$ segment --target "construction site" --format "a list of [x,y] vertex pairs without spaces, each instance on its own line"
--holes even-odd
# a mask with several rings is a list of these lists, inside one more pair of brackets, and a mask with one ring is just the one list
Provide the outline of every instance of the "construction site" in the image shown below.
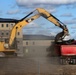
[[[37,9],[31,12],[21,19],[19,20],[14,19],[10,19],[0,18],[0,75],[76,75],[76,70],[75,72],[76,66],[76,40],[72,39],[70,39],[66,38],[69,37],[69,30],[65,24],[63,23],[58,19],[50,13],[44,9],[40,8],[37,8]],[[61,31],[63,32],[59,32],[56,36],[52,36],[36,35],[23,35],[22,30],[23,27],[27,25],[31,22],[40,17],[41,16],[52,23],[56,26],[63,30]],[[36,13],[34,14],[35,11],[37,11],[37,15]],[[33,14],[35,15],[32,15]]]

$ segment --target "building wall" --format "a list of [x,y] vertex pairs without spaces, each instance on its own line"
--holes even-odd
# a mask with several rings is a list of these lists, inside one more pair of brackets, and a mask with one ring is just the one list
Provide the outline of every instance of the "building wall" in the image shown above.
[[17,38],[17,52],[18,56],[23,56],[24,55],[23,50],[23,39],[21,38]]
[[[3,22],[5,23],[1,22],[0,23],[0,41],[3,40],[1,41],[6,41],[4,40],[9,39],[11,30],[15,24],[16,23]],[[17,51],[16,49],[18,56],[23,56],[23,40],[22,29],[21,31],[17,31],[16,37],[17,45]],[[2,38],[3,39],[1,39],[1,38]]]
[[42,58],[40,57],[46,57],[55,56],[56,55],[56,51],[54,49],[54,40],[23,40],[23,48],[25,56],[31,58],[38,57]]
[[23,46],[50,46],[54,40],[24,40],[23,42]]
[[[12,28],[15,24],[16,23],[6,23],[0,22],[0,30],[11,30]],[[2,25],[3,25],[3,26],[2,27]],[[7,25],[8,25],[8,26],[7,27]]]

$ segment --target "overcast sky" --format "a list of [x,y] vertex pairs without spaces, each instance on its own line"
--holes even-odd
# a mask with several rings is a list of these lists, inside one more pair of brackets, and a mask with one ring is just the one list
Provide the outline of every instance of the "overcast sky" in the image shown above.
[[[43,8],[45,9],[52,14],[67,26],[71,35],[71,36],[75,38],[76,36],[76,0],[0,0],[0,18],[7,18],[20,19],[27,15],[29,13],[37,8]],[[41,17],[42,18],[40,18],[37,20],[30,23],[30,24],[23,28],[24,35],[25,34],[37,34],[50,35],[54,35],[61,31],[61,29],[57,27],[53,24]]]

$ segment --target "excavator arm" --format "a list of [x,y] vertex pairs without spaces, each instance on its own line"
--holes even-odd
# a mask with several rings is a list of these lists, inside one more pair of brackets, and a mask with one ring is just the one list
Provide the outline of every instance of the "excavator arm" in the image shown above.
[[66,35],[69,35],[69,33],[68,29],[64,23],[63,23],[58,19],[50,13],[47,11],[41,8],[37,8],[38,11],[40,15],[46,19],[51,22],[56,26],[60,27],[63,31],[59,33],[55,36],[55,42],[58,42],[60,39],[62,42]]
[[[25,26],[34,20],[40,17],[41,15],[43,17],[54,24],[56,25],[54,26],[57,26],[61,28],[62,30],[63,28],[63,35],[62,36],[58,36],[57,39],[57,41],[60,37],[68,35],[68,30],[66,26],[64,25],[66,24],[64,24],[59,20],[47,11],[41,8],[37,8],[36,10],[30,13],[26,16],[20,20],[19,21],[12,29],[10,35],[9,42],[9,46],[11,46],[13,42],[15,37],[16,37],[16,32],[21,30],[23,26]],[[31,17],[28,16],[32,15],[35,11],[39,12],[38,13]],[[29,17],[29,18],[28,19],[28,17]]]
[[20,31],[21,29],[32,21],[38,18],[39,18],[40,15],[36,15],[32,16],[31,19],[30,17],[28,21],[28,19],[22,20],[21,20],[15,25],[14,26],[12,30],[11,31],[9,42],[9,46],[11,46],[14,40],[14,39],[16,36],[17,31]]

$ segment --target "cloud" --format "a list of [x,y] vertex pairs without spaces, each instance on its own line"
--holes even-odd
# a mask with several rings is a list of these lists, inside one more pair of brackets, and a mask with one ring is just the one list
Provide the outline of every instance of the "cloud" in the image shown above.
[[35,34],[39,35],[37,34],[41,35],[54,36],[59,32],[59,31],[55,33],[55,32],[57,29],[56,30],[54,26],[54,29],[46,27],[47,28],[44,28],[41,26],[33,22],[30,23],[26,26],[23,28],[23,34]]
[[55,36],[57,34],[53,32],[49,32],[48,30],[39,30],[35,33],[38,34],[50,36]]
[[18,5],[25,5],[29,4],[27,5],[40,4],[58,4],[56,5],[63,4],[71,4],[76,2],[76,0],[57,0],[59,1],[55,0],[30,0],[32,1],[28,0],[16,0]]
[[48,8],[47,11],[51,12],[49,13],[54,13],[58,11],[54,8],[52,9]]
[[27,26],[26,25],[23,29],[23,34],[37,34],[38,36],[38,34],[52,36],[50,35],[54,36],[56,34],[53,32],[51,32],[51,30],[47,28],[46,29],[39,25],[34,22],[29,23]]
[[65,5],[67,7],[65,8],[74,7],[76,6],[76,0],[57,0],[59,1],[55,0],[16,0],[16,2],[19,7],[23,7],[29,9],[33,8],[32,9],[40,8],[44,8],[51,12],[52,13],[53,13],[57,12],[56,8],[60,6]]
[[66,5],[67,10],[68,9],[72,9],[76,8],[76,1],[75,3]]
[[3,14],[2,10],[0,10],[0,16],[4,15]]
[[19,20],[22,19],[18,16],[19,17],[14,16],[16,17],[12,17],[10,18]]
[[28,29],[24,30],[26,29],[23,30],[23,34],[32,34],[41,35],[54,36],[56,35],[56,33],[48,31],[49,30],[40,29],[34,30],[36,29],[31,28],[33,29],[26,30]]
[[60,16],[62,17],[73,17],[72,13],[65,13]]
[[55,0],[30,0],[32,1],[28,0],[16,0],[17,5],[20,7],[32,8],[36,8],[40,7],[43,8],[47,8],[52,9],[53,7],[53,9],[62,5],[66,5],[66,8],[68,5],[68,9],[71,5],[71,7],[75,7],[76,5],[76,0],[57,0],[59,1]]
[[34,22],[32,22],[30,23],[23,28],[23,29],[27,29],[36,28],[42,28]]
[[0,12],[1,13],[3,13],[1,9]]
[[76,24],[76,19],[71,19],[73,20],[67,20],[63,22],[66,24]]
[[16,10],[10,10],[6,13],[8,14],[12,15],[10,14],[16,14],[20,12],[17,8]]
[[72,26],[71,29],[76,29],[76,26]]

